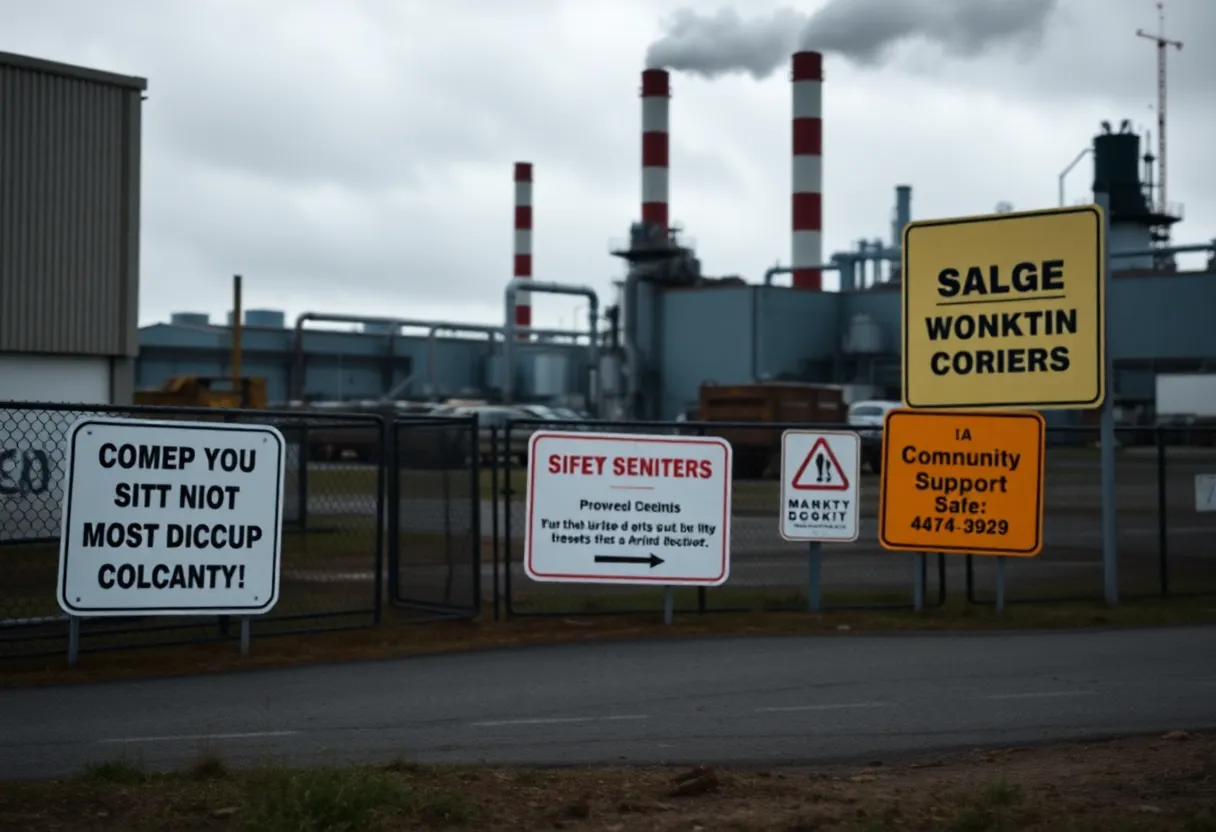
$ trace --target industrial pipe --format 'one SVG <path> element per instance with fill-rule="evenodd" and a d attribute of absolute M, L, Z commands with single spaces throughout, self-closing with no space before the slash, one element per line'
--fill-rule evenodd
<path fill-rule="evenodd" d="M 588 310 L 591 372 L 589 386 L 589 398 L 594 414 L 598 416 L 600 411 L 598 376 L 599 370 L 599 340 L 598 335 L 599 301 L 597 292 L 589 287 L 553 282 L 541 282 L 530 279 L 525 280 L 513 279 L 505 287 L 505 326 L 506 332 L 503 343 L 503 402 L 509 405 L 512 401 L 514 383 L 514 369 L 512 352 L 517 331 L 515 312 L 517 293 L 526 289 L 529 293 L 556 294 L 586 297 L 588 301 Z"/>
<path fill-rule="evenodd" d="M 1109 255 L 1112 259 L 1180 254 L 1189 253 L 1216 253 L 1216 238 L 1206 244 L 1187 244 L 1150 249 L 1113 252 Z"/>
<path fill-rule="evenodd" d="M 794 268 L 787 266 L 776 265 L 769 268 L 765 271 L 764 281 L 764 285 L 768 286 L 771 285 L 774 277 L 781 274 L 790 274 L 794 272 Z M 841 264 L 837 259 L 838 255 L 833 255 L 833 263 L 826 265 L 819 265 L 812 267 L 816 271 L 837 271 L 841 269 Z"/>
<path fill-rule="evenodd" d="M 494 345 L 496 335 L 506 336 L 503 326 L 474 324 L 451 325 L 445 324 L 437 324 L 430 327 L 428 338 L 427 362 L 428 368 L 428 385 L 433 392 L 435 385 L 435 359 L 437 336 L 439 332 L 474 332 L 489 335 L 489 344 Z M 516 335 L 566 336 L 577 338 L 585 336 L 590 337 L 590 333 L 571 330 L 553 330 L 539 329 L 528 326 L 516 326 Z M 396 387 L 385 397 L 390 397 L 398 391 Z"/>
<path fill-rule="evenodd" d="M 416 319 L 323 313 L 310 311 L 299 314 L 294 325 L 293 344 L 293 367 L 291 389 L 289 399 L 303 399 L 304 373 L 303 329 L 307 321 L 336 323 L 380 324 L 389 327 L 386 335 L 389 357 L 395 355 L 395 341 L 399 330 L 404 327 L 412 327 L 429 328 L 437 326 L 446 329 L 464 330 L 478 326 L 463 323 Z M 569 334 L 566 330 L 531 330 L 536 334 Z"/>

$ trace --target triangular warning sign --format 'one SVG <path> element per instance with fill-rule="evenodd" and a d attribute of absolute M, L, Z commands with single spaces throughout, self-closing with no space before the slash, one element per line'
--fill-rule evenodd
<path fill-rule="evenodd" d="M 816 441 L 795 474 L 791 483 L 792 489 L 815 491 L 843 491 L 849 489 L 849 481 L 843 469 L 825 438 L 821 436 Z"/>

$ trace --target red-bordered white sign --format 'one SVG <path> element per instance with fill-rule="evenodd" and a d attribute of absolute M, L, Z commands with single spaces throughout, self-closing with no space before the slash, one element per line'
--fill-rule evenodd
<path fill-rule="evenodd" d="M 530 437 L 527 487 L 524 564 L 526 574 L 535 581 L 656 585 L 721 585 L 729 577 L 732 449 L 722 438 L 538 430 Z"/>

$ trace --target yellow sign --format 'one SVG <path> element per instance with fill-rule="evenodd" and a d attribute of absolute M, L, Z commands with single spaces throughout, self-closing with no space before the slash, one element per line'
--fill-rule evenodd
<path fill-rule="evenodd" d="M 992 408 L 1093 409 L 1102 406 L 1105 393 L 1105 343 L 1103 299 L 1106 258 L 1105 222 L 1100 206 L 1087 205 L 1060 209 L 912 222 L 904 229 L 902 246 L 903 402 L 909 408 Z"/>
<path fill-rule="evenodd" d="M 1042 549 L 1045 426 L 1043 416 L 1036 412 L 1005 413 L 932 411 L 898 409 L 887 412 L 884 422 L 879 521 L 880 545 L 890 550 L 1009 556 L 1036 556 Z"/>

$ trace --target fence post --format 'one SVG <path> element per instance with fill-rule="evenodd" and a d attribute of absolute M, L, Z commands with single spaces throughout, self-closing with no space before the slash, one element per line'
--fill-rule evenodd
<path fill-rule="evenodd" d="M 498 426 L 490 425 L 489 449 L 491 482 L 490 490 L 492 547 L 492 584 L 493 618 L 495 622 L 500 621 L 501 609 L 501 593 L 499 569 L 500 526 L 499 521 L 500 502 L 499 471 L 497 462 L 498 446 Z M 474 435 L 475 450 L 473 455 L 480 456 L 480 433 L 479 429 Z"/>
<path fill-rule="evenodd" d="M 503 578 L 505 602 L 505 618 L 509 619 L 513 611 L 513 600 L 511 526 L 513 490 L 511 486 L 511 433 L 512 423 L 508 418 L 503 427 L 503 475 L 504 479 L 503 496 L 503 565 L 504 573 Z"/>
<path fill-rule="evenodd" d="M 1155 428 L 1157 475 L 1157 492 L 1160 590 L 1162 598 L 1167 598 L 1169 594 L 1167 494 L 1167 459 L 1164 427 L 1158 424 Z"/>
<path fill-rule="evenodd" d="M 387 541 L 390 596 L 394 601 L 399 598 L 399 554 L 400 524 L 399 463 L 398 455 L 397 428 L 395 420 L 381 416 L 379 422 L 379 463 L 377 471 L 376 523 L 377 527 L 374 561 L 374 592 L 373 623 L 378 626 L 382 621 L 383 607 L 385 560 L 384 553 Z"/>
<path fill-rule="evenodd" d="M 477 451 L 480 433 L 480 423 L 478 414 L 474 411 L 470 428 L 475 449 L 472 455 L 471 476 L 471 500 L 473 512 L 472 520 L 473 546 L 472 561 L 473 577 L 473 619 L 479 617 L 482 610 L 482 556 L 483 552 L 482 519 L 483 502 L 481 495 L 481 478 L 480 457 Z"/>

